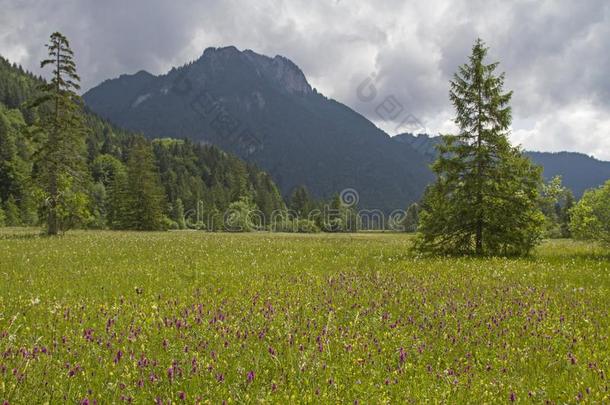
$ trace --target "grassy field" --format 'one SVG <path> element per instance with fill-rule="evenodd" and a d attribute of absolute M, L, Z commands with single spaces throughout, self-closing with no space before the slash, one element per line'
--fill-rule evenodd
<path fill-rule="evenodd" d="M 529 259 L 418 258 L 409 252 L 409 236 L 397 234 L 318 235 L 162 233 L 74 232 L 57 239 L 43 238 L 28 230 L 0 230 L 0 403 L 115 403 L 123 401 L 139 403 L 251 402 L 416 403 L 577 402 L 606 403 L 610 402 L 610 251 L 571 241 L 547 242 Z"/>

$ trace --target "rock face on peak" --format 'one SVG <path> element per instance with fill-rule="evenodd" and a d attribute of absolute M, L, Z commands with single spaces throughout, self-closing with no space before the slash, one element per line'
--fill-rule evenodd
<path fill-rule="evenodd" d="M 312 89 L 307 81 L 305 76 L 298 66 L 288 59 L 277 54 L 273 59 L 256 53 L 250 50 L 245 50 L 244 55 L 252 61 L 260 73 L 272 81 L 275 81 L 281 88 L 290 93 L 300 93 L 304 94 L 311 93 Z"/>
<path fill-rule="evenodd" d="M 207 48 L 199 59 L 159 76 L 137 74 L 106 81 L 86 93 L 83 98 L 92 110 L 122 127 L 142 132 L 149 137 L 182 137 L 213 144 L 255 163 L 270 173 L 286 196 L 298 185 L 305 185 L 317 197 L 329 197 L 347 188 L 357 189 L 361 207 L 386 211 L 407 206 L 411 202 L 417 200 L 432 177 L 425 158 L 407 144 L 399 144 L 365 118 L 346 106 L 313 91 L 301 69 L 290 60 L 282 56 L 268 57 L 249 50 L 241 51 L 234 47 Z"/>

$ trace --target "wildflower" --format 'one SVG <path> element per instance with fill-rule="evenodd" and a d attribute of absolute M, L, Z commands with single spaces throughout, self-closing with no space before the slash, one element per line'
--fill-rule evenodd
<path fill-rule="evenodd" d="M 401 364 L 405 362 L 406 358 L 406 354 L 405 350 L 401 347 L 400 349 L 399 360 Z"/>
<path fill-rule="evenodd" d="M 254 381 L 255 375 L 254 371 L 249 371 L 247 374 L 247 382 L 250 383 Z"/>

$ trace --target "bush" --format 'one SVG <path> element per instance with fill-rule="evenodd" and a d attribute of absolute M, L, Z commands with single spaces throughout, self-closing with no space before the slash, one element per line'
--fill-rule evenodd
<path fill-rule="evenodd" d="M 1 201 L 0 202 L 0 227 L 6 226 L 5 225 L 5 214 L 2 208 Z"/>
<path fill-rule="evenodd" d="M 610 244 L 610 179 L 602 186 L 596 189 L 586 191 L 580 201 L 570 211 L 571 220 L 570 225 L 570 229 L 574 237 L 578 239 L 599 241 L 603 243 Z"/>
<path fill-rule="evenodd" d="M 320 228 L 316 225 L 314 221 L 302 219 L 303 220 L 298 220 L 297 227 L 299 233 L 316 233 L 320 232 Z"/>

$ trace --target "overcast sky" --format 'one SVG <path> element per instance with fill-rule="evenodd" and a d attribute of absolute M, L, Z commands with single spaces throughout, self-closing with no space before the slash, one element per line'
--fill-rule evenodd
<path fill-rule="evenodd" d="M 610 0 L 547 1 L 537 0 L 505 1 L 476 0 L 374 1 L 338 0 L 258 0 L 254 1 L 210 0 L 0 0 L 0 54 L 36 73 L 41 73 L 38 64 L 44 53 L 43 45 L 52 31 L 58 30 L 67 35 L 77 56 L 78 67 L 85 90 L 108 78 L 144 69 L 154 74 L 164 73 L 172 67 L 198 58 L 206 47 L 232 45 L 272 56 L 278 54 L 288 57 L 301 67 L 311 84 L 324 94 L 348 105 L 369 118 L 393 136 L 396 132 L 425 130 L 433 134 L 451 132 L 453 112 L 448 99 L 448 83 L 459 64 L 464 63 L 477 36 L 483 38 L 490 47 L 490 61 L 500 61 L 500 70 L 506 72 L 506 88 L 514 91 L 512 140 L 531 150 L 557 151 L 562 150 L 579 151 L 610 161 Z"/>

